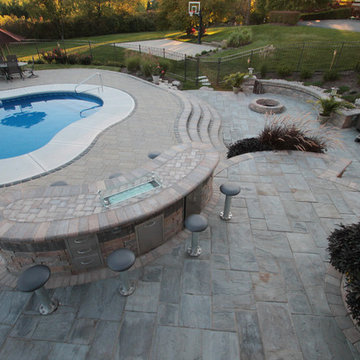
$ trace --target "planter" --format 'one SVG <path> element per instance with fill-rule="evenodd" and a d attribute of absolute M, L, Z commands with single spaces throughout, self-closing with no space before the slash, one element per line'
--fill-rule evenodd
<path fill-rule="evenodd" d="M 320 123 L 321 124 L 325 124 L 329 121 L 330 117 L 330 115 L 324 115 L 320 114 L 318 115 L 318 119 Z"/>
<path fill-rule="evenodd" d="M 241 90 L 241 88 L 239 87 L 233 87 L 233 92 L 234 94 L 238 94 Z"/>
<path fill-rule="evenodd" d="M 158 75 L 152 75 L 153 83 L 158 85 L 160 82 L 160 76 Z"/>

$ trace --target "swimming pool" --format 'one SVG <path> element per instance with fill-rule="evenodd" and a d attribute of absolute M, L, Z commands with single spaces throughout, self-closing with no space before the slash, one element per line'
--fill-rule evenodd
<path fill-rule="evenodd" d="M 127 118 L 135 108 L 135 101 L 127 92 L 105 86 L 101 87 L 83 83 L 80 94 L 92 99 L 97 99 L 90 107 L 95 106 L 97 111 L 92 114 L 88 107 L 82 112 L 83 116 L 88 110 L 87 117 L 83 117 L 66 125 L 55 133 L 51 139 L 41 147 L 21 155 L 4 158 L 0 157 L 0 187 L 28 180 L 48 173 L 65 166 L 84 154 L 101 132 Z M 2 91 L 0 93 L 0 99 L 4 102 L 11 99 L 45 94 L 51 96 L 60 93 L 73 93 L 77 84 L 52 84 L 26 87 Z M 39 124 L 45 123 L 45 121 L 40 121 L 29 128 L 35 128 Z M 103 102 L 102 106 L 98 107 L 97 101 Z M 18 126 L 19 130 L 24 130 L 22 126 Z M 5 147 L 13 147 L 9 143 Z M 25 104 L 23 111 L 27 109 Z M 34 138 L 39 137 L 35 133 Z"/>
<path fill-rule="evenodd" d="M 57 93 L 44 93 L 27 95 L 5 99 L 0 101 L 0 159 L 10 158 L 29 153 L 44 146 L 61 130 L 70 124 L 80 119 L 93 115 L 103 104 L 103 100 L 93 95 L 83 94 L 79 94 L 72 92 L 59 92 Z"/>

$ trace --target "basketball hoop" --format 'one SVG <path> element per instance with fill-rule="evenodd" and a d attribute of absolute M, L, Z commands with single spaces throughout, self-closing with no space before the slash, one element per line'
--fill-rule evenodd
<path fill-rule="evenodd" d="M 192 17 L 194 15 L 199 15 L 200 13 L 200 2 L 196 2 L 190 1 L 188 4 L 188 9 L 190 17 Z"/>

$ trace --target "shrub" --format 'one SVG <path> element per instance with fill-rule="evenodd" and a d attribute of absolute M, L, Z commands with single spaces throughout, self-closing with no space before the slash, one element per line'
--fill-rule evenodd
<path fill-rule="evenodd" d="M 154 62 L 151 60 L 144 58 L 141 62 L 141 70 L 143 74 L 147 77 L 149 77 L 153 74 Z"/>
<path fill-rule="evenodd" d="M 261 78 L 265 78 L 267 74 L 268 70 L 268 68 L 266 64 L 262 64 L 260 70 L 260 72 Z"/>
<path fill-rule="evenodd" d="M 339 79 L 339 75 L 337 71 L 335 70 L 329 70 L 325 72 L 323 76 L 323 79 L 325 82 L 330 81 L 334 81 Z"/>
<path fill-rule="evenodd" d="M 247 153 L 251 152 L 264 151 L 272 150 L 272 149 L 263 144 L 258 138 L 247 138 L 238 141 L 230 145 L 228 150 L 227 157 L 228 158 L 229 158 Z"/>
<path fill-rule="evenodd" d="M 44 60 L 40 59 L 36 59 L 38 60 L 34 60 L 34 64 L 44 64 L 45 63 Z M 32 64 L 32 61 L 31 62 Z"/>
<path fill-rule="evenodd" d="M 347 226 L 340 224 L 340 229 L 335 229 L 330 235 L 328 239 L 329 242 L 328 249 L 330 256 L 330 262 L 335 268 L 346 276 L 348 291 L 346 298 L 347 303 L 354 319 L 360 324 L 360 300 L 359 302 L 360 294 L 360 223 L 348 225 Z"/>
<path fill-rule="evenodd" d="M 224 77 L 225 84 L 236 88 L 240 88 L 243 83 L 245 79 L 246 73 L 243 73 L 237 72 Z"/>
<path fill-rule="evenodd" d="M 67 57 L 67 61 L 68 63 L 74 65 L 72 64 L 77 64 L 79 61 L 79 56 L 76 54 L 69 54 Z"/>
<path fill-rule="evenodd" d="M 292 150 L 307 151 L 319 153 L 325 152 L 327 148 L 325 142 L 319 137 L 309 135 L 300 122 L 298 124 L 287 120 L 289 119 L 285 117 L 283 118 L 278 118 L 271 122 L 267 122 L 259 137 L 259 141 L 264 145 L 274 150 Z"/>
<path fill-rule="evenodd" d="M 41 54 L 45 62 L 49 63 L 50 64 L 52 63 L 55 58 L 55 57 L 52 51 L 47 52 L 43 51 L 41 51 Z"/>
<path fill-rule="evenodd" d="M 131 56 L 127 58 L 125 64 L 126 62 L 126 66 L 128 70 L 128 71 L 132 72 L 136 72 L 136 71 L 140 70 L 141 62 L 141 60 L 140 56 Z"/>
<path fill-rule="evenodd" d="M 351 89 L 350 88 L 349 86 L 344 86 L 346 85 L 342 86 L 339 87 L 337 92 L 339 93 L 337 94 L 343 94 Z"/>
<path fill-rule="evenodd" d="M 264 128 L 256 138 L 243 139 L 229 146 L 228 154 L 228 158 L 248 152 L 276 150 L 288 150 L 309 151 L 318 153 L 322 153 L 326 152 L 328 148 L 333 147 L 339 144 L 336 138 L 336 133 L 331 128 L 319 128 L 315 129 L 311 123 L 315 121 L 309 120 L 305 117 L 295 119 L 288 116 L 273 118 L 271 122 L 267 121 Z"/>
<path fill-rule="evenodd" d="M 360 62 L 357 62 L 356 66 L 355 64 L 355 70 L 354 68 L 355 72 L 356 72 L 360 73 Z"/>
<path fill-rule="evenodd" d="M 227 46 L 232 47 L 238 47 L 251 43 L 252 39 L 252 30 L 248 28 L 241 28 L 231 33 L 227 41 Z"/>
<path fill-rule="evenodd" d="M 342 107 L 343 106 L 342 102 L 337 101 L 334 97 L 329 97 L 331 98 L 322 98 L 315 102 L 315 103 L 320 105 L 321 107 L 321 111 L 320 115 L 327 116 L 329 116 L 338 109 Z"/>
<path fill-rule="evenodd" d="M 325 11 L 311 13 L 307 13 L 301 14 L 301 19 L 304 20 L 315 20 L 336 19 L 346 19 L 350 17 L 351 15 L 351 9 L 349 8 L 341 8 L 339 9 L 333 9 Z"/>
<path fill-rule="evenodd" d="M 270 11 L 268 16 L 269 18 L 269 22 L 272 23 L 279 23 L 289 25 L 296 25 L 300 18 L 300 12 L 296 11 Z"/>
<path fill-rule="evenodd" d="M 83 55 L 79 56 L 79 63 L 83 65 L 90 65 L 92 61 L 92 57 L 89 55 Z"/>
<path fill-rule="evenodd" d="M 53 53 L 55 61 L 58 64 L 63 64 L 67 63 L 67 56 L 64 50 L 59 47 L 53 49 Z"/>
<path fill-rule="evenodd" d="M 313 72 L 309 70 L 302 70 L 300 73 L 300 79 L 303 80 L 309 79 L 313 76 Z"/>
<path fill-rule="evenodd" d="M 159 58 L 158 61 L 158 63 L 164 72 L 163 71 L 163 75 L 168 71 L 171 66 L 171 64 L 169 60 L 163 58 Z"/>
<path fill-rule="evenodd" d="M 289 66 L 285 65 L 280 65 L 280 66 L 277 71 L 278 75 L 282 78 L 284 78 L 290 76 L 291 76 L 292 72 L 292 70 Z"/>
<path fill-rule="evenodd" d="M 254 10 L 254 11 L 250 13 L 250 24 L 253 25 L 259 25 L 264 23 L 266 19 L 266 17 L 263 12 L 262 12 L 258 10 Z"/>
<path fill-rule="evenodd" d="M 356 93 L 356 94 L 343 95 L 342 98 L 343 99 L 346 101 L 351 102 L 349 103 L 354 103 L 357 98 L 360 98 L 360 93 Z"/>

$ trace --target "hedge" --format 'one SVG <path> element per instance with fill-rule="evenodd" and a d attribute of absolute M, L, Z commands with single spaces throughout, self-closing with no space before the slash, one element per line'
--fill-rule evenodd
<path fill-rule="evenodd" d="M 269 18 L 269 22 L 272 23 L 278 23 L 290 25 L 296 25 L 300 18 L 300 12 L 296 11 L 271 11 L 268 16 Z"/>
<path fill-rule="evenodd" d="M 149 14 L 127 15 L 113 15 L 105 16 L 95 19 L 90 19 L 86 17 L 80 17 L 65 19 L 63 28 L 65 38 L 72 38 L 82 36 L 104 35 L 114 33 L 124 33 L 148 31 L 152 31 L 156 30 L 156 19 L 154 15 L 150 13 Z M 31 39 L 59 39 L 61 36 L 61 25 L 55 22 L 43 21 L 32 19 L 18 18 L 15 16 L 0 16 L 0 26 L 7 30 Z"/>
<path fill-rule="evenodd" d="M 304 20 L 315 20 L 336 19 L 345 19 L 350 18 L 351 14 L 351 8 L 342 8 L 338 9 L 331 9 L 331 10 L 312 13 L 309 13 L 301 14 L 301 19 Z"/>

